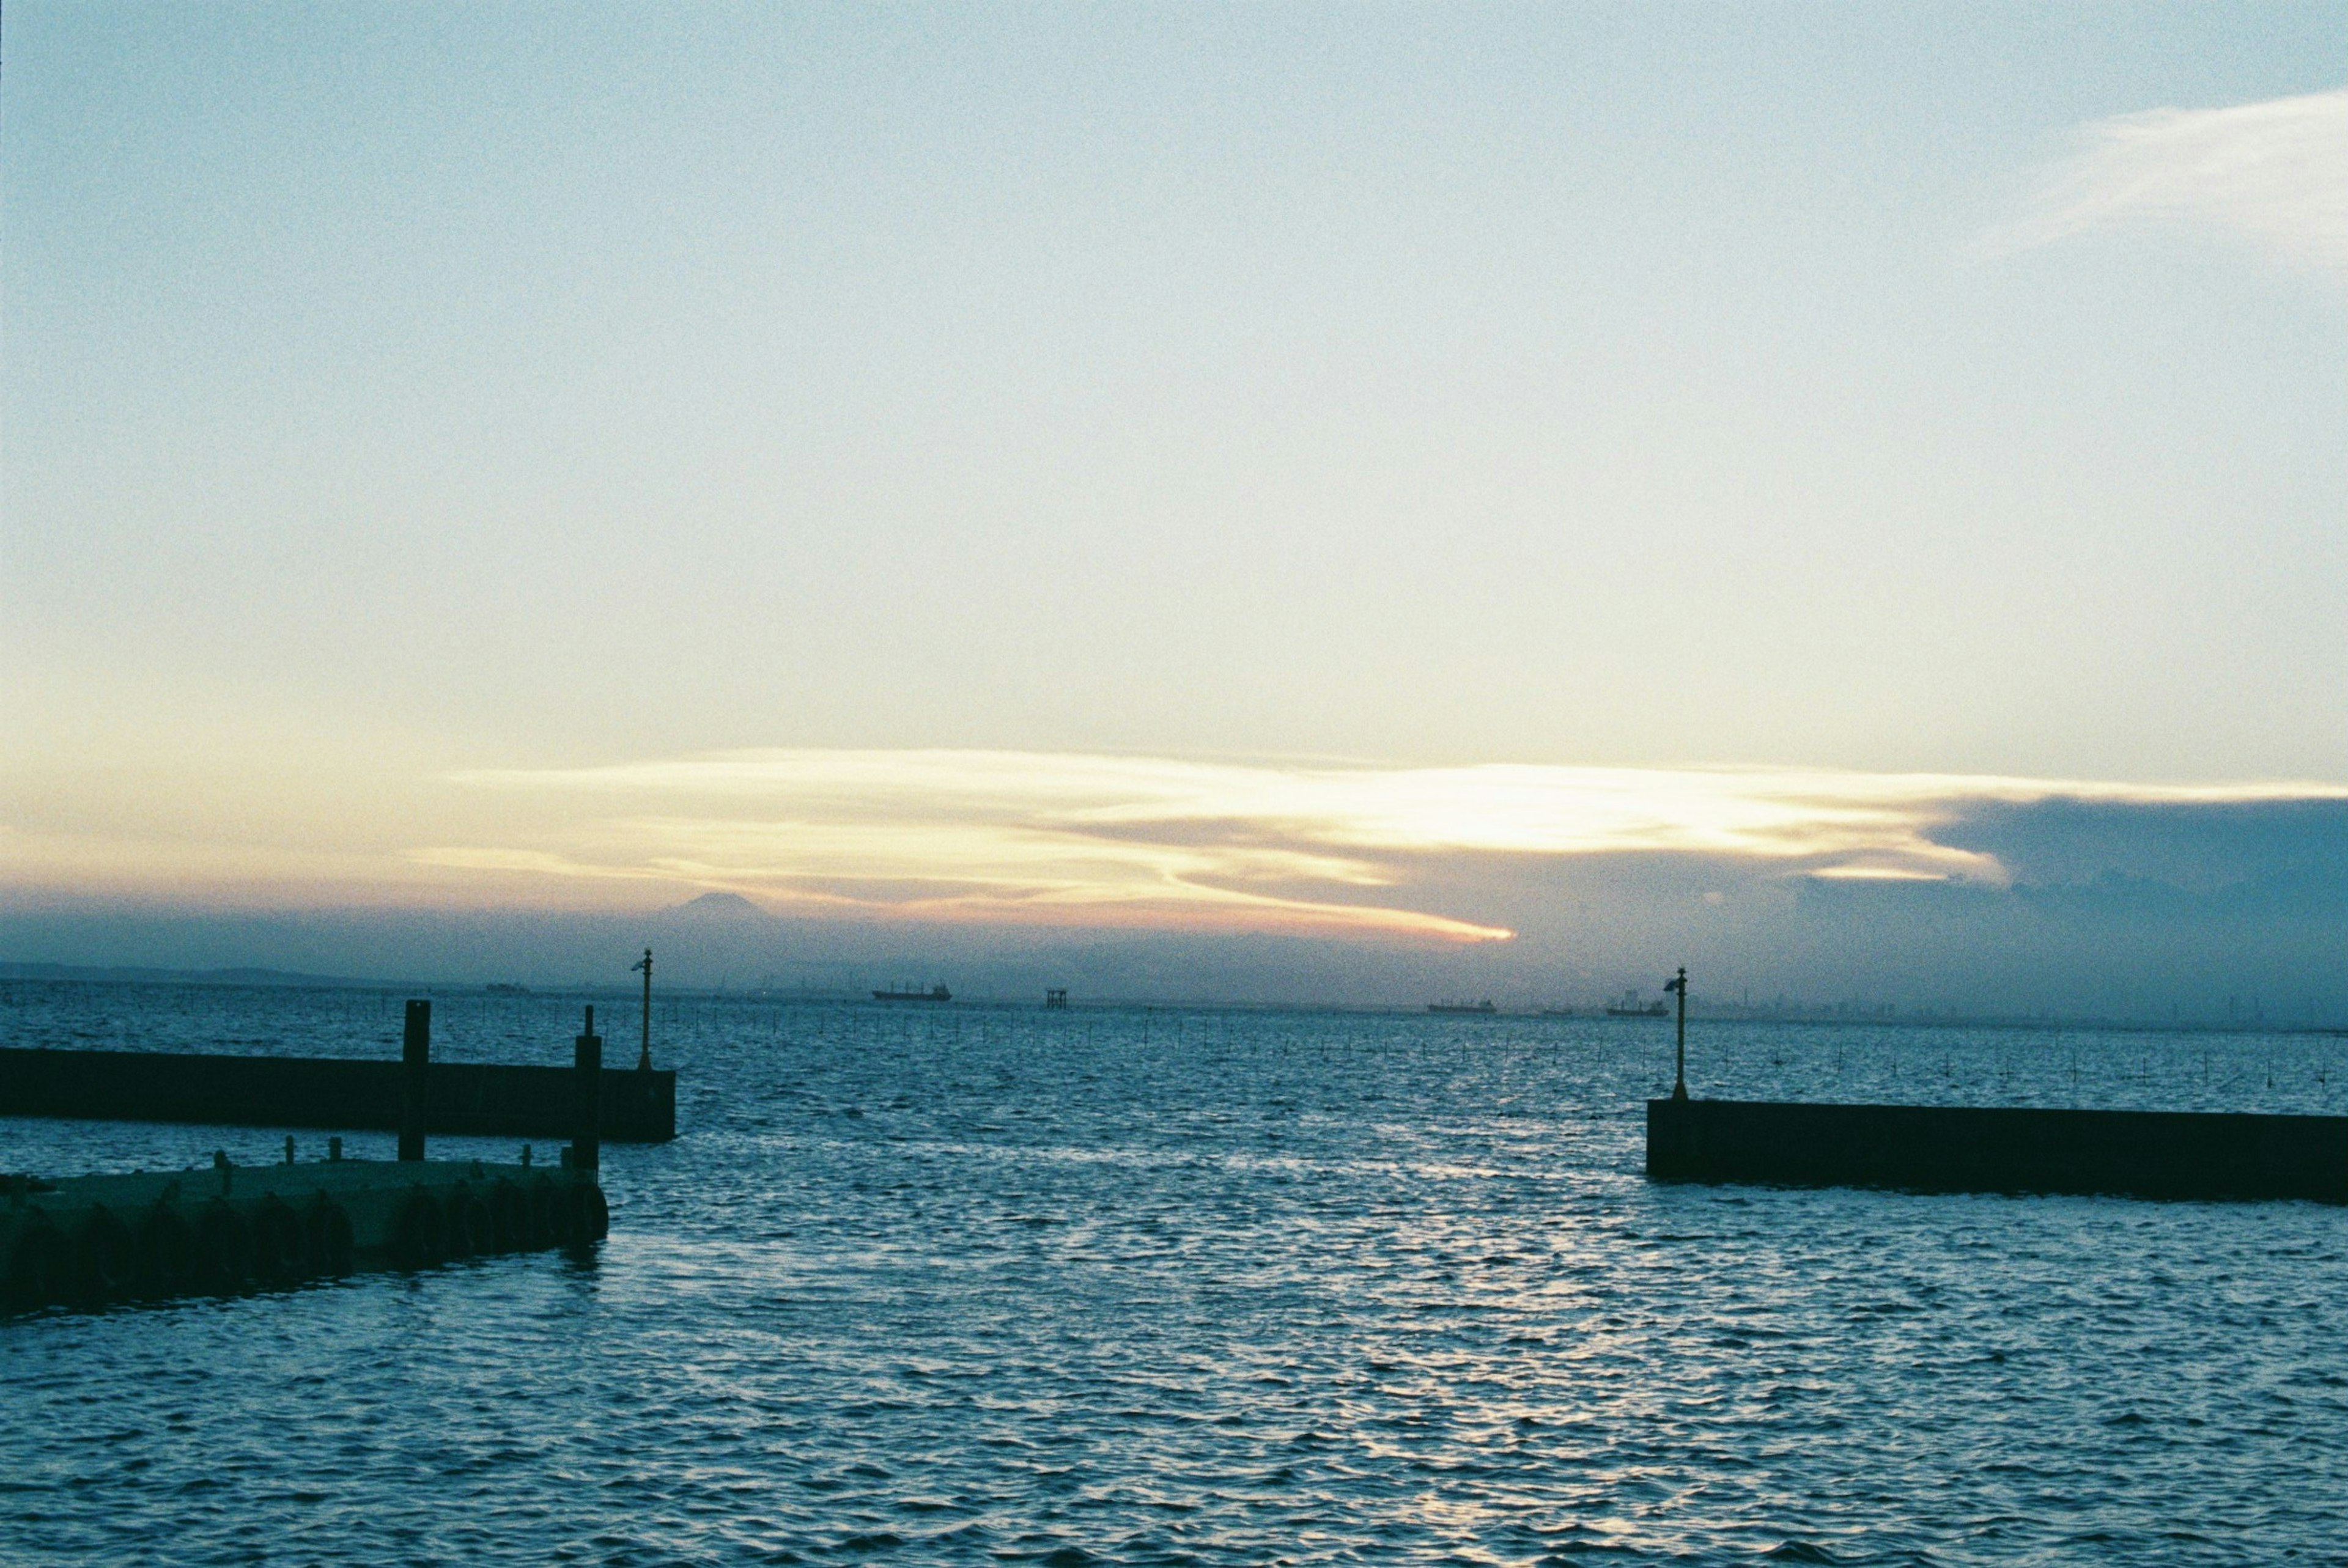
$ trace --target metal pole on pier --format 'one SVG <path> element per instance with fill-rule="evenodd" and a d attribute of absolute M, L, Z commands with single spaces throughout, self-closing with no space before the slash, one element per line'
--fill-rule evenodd
<path fill-rule="evenodd" d="M 594 1031 L 594 1009 L 588 1005 L 582 1032 L 574 1040 L 574 1083 L 573 1133 L 571 1153 L 571 1167 L 592 1177 L 600 1165 L 600 1100 L 602 1040 Z"/>
<path fill-rule="evenodd" d="M 643 958 L 631 968 L 643 974 L 642 1041 L 637 1067 L 639 1071 L 649 1071 L 652 1065 L 650 1055 L 650 1029 L 653 963 L 653 950 L 646 947 Z"/>
<path fill-rule="evenodd" d="M 397 1151 L 398 1161 L 423 1161 L 425 1154 L 427 1069 L 428 1065 L 431 1005 L 428 999 L 410 999 L 406 1002 Z"/>
<path fill-rule="evenodd" d="M 1685 1101 L 1689 1098 L 1684 1078 L 1687 994 L 1687 971 L 1684 966 L 1678 968 L 1675 978 L 1665 982 L 1664 990 L 1677 994 L 1677 1016 L 1674 1088 L 1672 1098 L 1675 1101 Z"/>

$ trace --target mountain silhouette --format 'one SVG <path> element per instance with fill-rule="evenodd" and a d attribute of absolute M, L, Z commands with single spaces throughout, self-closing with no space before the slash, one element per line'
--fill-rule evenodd
<path fill-rule="evenodd" d="M 693 919 L 752 920 L 766 921 L 774 918 L 768 912 L 748 897 L 728 891 L 712 891 L 669 908 L 665 915 Z"/>

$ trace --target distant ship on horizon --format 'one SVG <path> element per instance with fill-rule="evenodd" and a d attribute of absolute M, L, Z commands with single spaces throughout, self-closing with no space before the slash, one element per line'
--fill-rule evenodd
<path fill-rule="evenodd" d="M 1495 1003 L 1489 999 L 1478 1001 L 1452 1001 L 1432 1002 L 1427 1005 L 1427 1011 L 1436 1014 L 1496 1014 L 1498 1009 Z"/>
<path fill-rule="evenodd" d="M 1669 1015 L 1667 1004 L 1660 999 L 1645 1003 L 1640 1001 L 1635 991 L 1626 990 L 1622 997 L 1609 1003 L 1605 1009 L 1606 1016 L 1620 1018 L 1663 1018 Z"/>
<path fill-rule="evenodd" d="M 871 994 L 874 1000 L 880 1002 L 951 1002 L 953 994 L 944 984 L 940 983 L 924 989 L 901 984 L 896 987 L 874 989 Z"/>

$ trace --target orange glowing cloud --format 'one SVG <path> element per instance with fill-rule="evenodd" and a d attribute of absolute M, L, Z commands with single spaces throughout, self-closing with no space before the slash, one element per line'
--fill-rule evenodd
<path fill-rule="evenodd" d="M 532 825 L 518 841 L 415 849 L 417 864 L 520 877 L 664 882 L 739 892 L 776 907 L 911 917 L 1401 937 L 1465 943 L 1505 939 L 1513 933 L 1454 912 L 1415 907 L 1403 862 L 1430 856 L 1687 854 L 1743 858 L 1792 874 L 1834 879 L 2005 881 L 1993 857 L 1937 842 L 1932 835 L 1968 804 L 2044 800 L 2216 801 L 2338 794 L 2319 785 L 2172 788 L 1947 775 L 1884 775 L 1773 769 L 1644 770 L 1497 765 L 1425 769 L 1260 765 L 1005 752 L 767 750 L 583 769 L 469 772 L 452 778 L 463 789 L 509 798 Z"/>
<path fill-rule="evenodd" d="M 1654 856 L 1734 861 L 1758 876 L 2004 885 L 2009 870 L 1953 827 L 1985 804 L 2051 801 L 2180 804 L 2343 797 L 2338 786 L 2276 784 L 2180 788 L 2005 778 L 1747 768 L 1627 769 L 1500 764 L 1428 768 L 1214 763 L 1140 757 L 979 751 L 804 750 L 731 752 L 588 768 L 437 772 L 320 764 L 245 778 L 223 764 L 17 781 L 0 835 L 0 886 L 19 899 L 99 897 L 211 907 L 650 907 L 702 890 L 733 890 L 773 909 L 829 917 L 1287 934 L 1470 944 L 1506 940 L 1527 906 L 1490 895 L 1492 861 Z"/>

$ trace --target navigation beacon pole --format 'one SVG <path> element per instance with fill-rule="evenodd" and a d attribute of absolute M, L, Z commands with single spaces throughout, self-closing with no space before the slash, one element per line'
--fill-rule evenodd
<path fill-rule="evenodd" d="M 1672 1097 L 1674 1101 L 1684 1102 L 1689 1098 L 1684 1079 L 1687 992 L 1687 971 L 1684 966 L 1678 969 L 1675 978 L 1665 982 L 1665 992 L 1677 992 L 1677 1033 L 1675 1064 L 1675 1081 Z"/>
<path fill-rule="evenodd" d="M 643 976 L 642 1041 L 637 1067 L 641 1071 L 649 1071 L 652 1065 L 650 1056 L 650 1030 L 653 959 L 652 948 L 645 948 L 642 960 L 631 967 L 632 972 L 641 972 Z"/>

